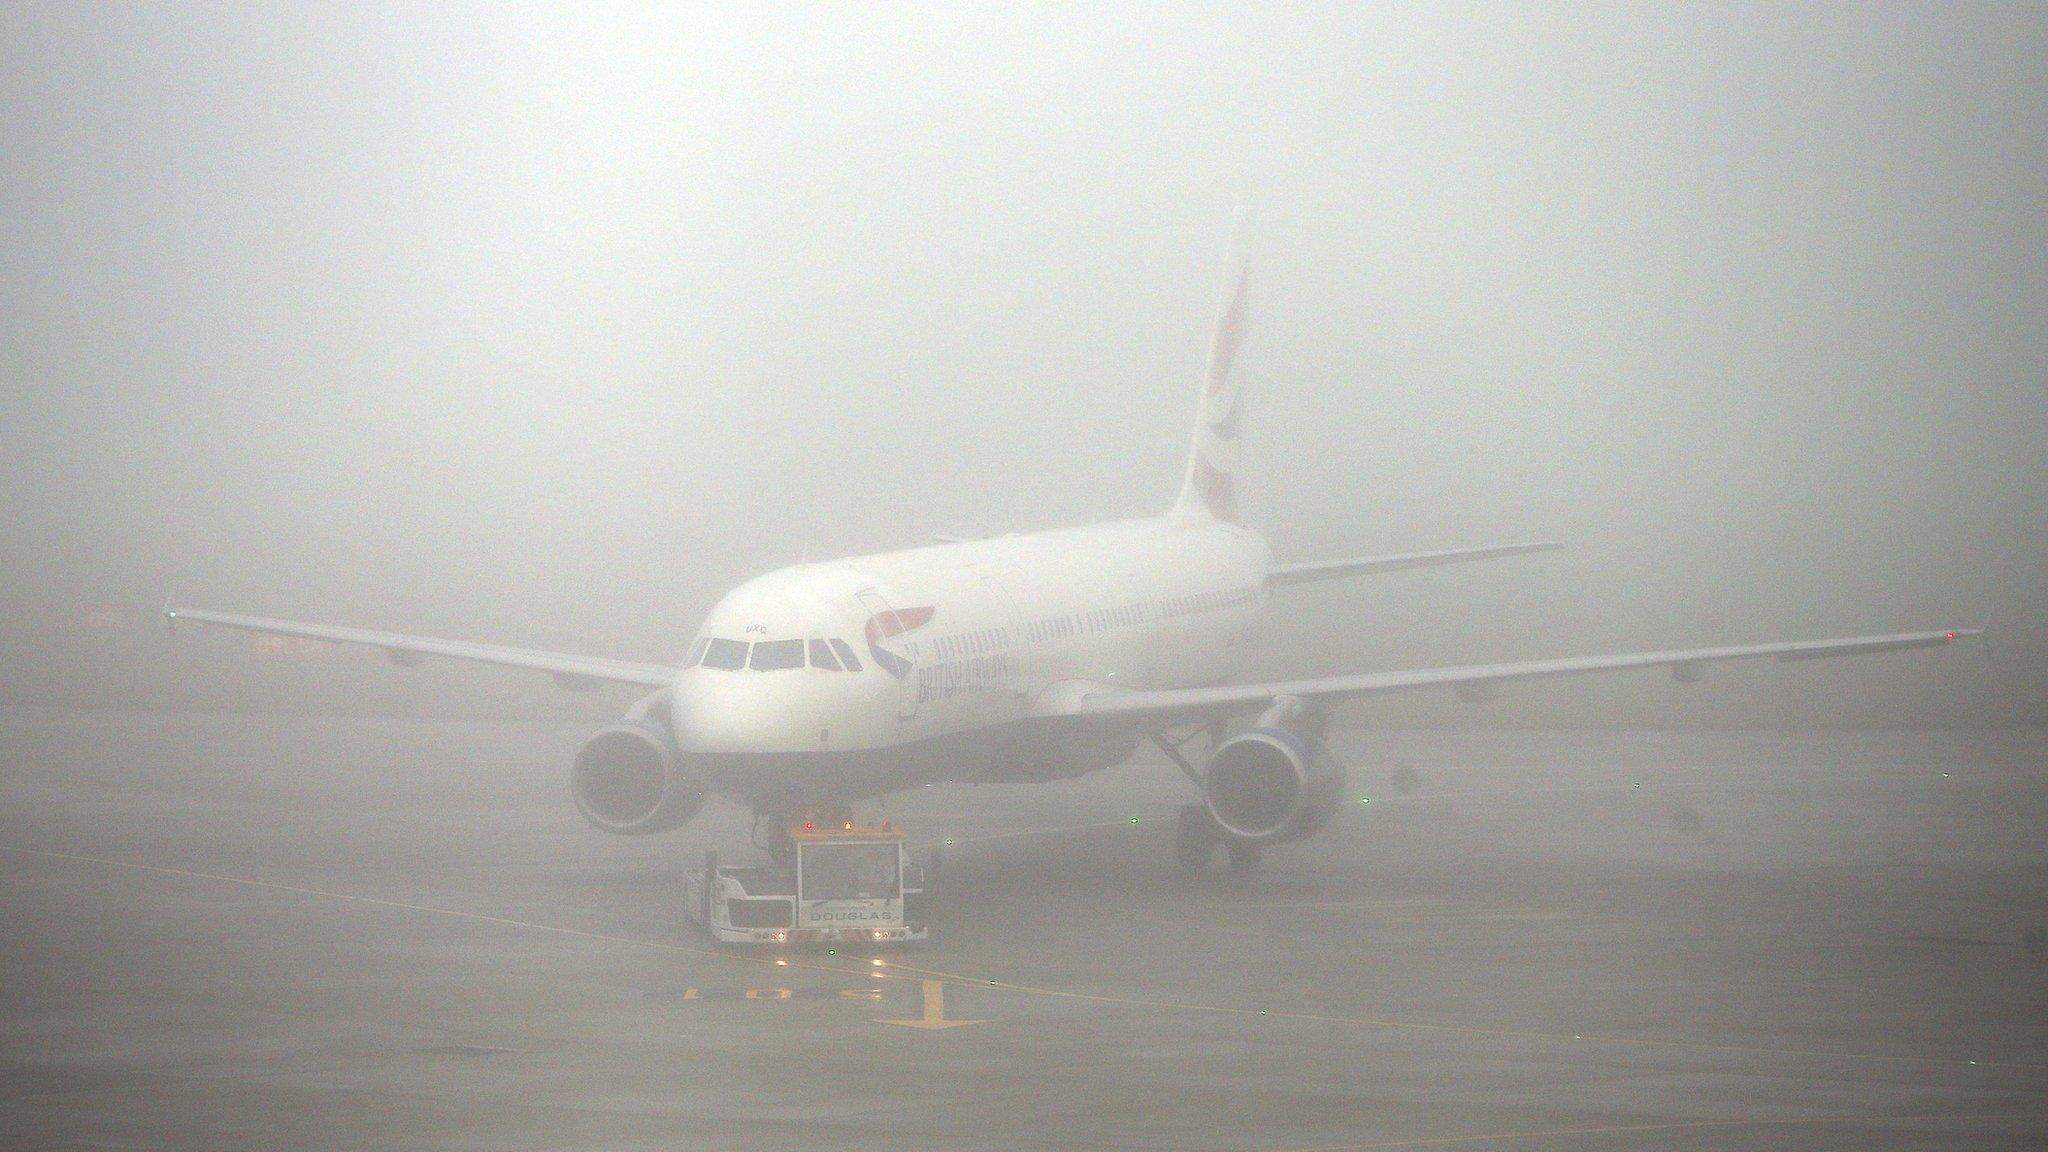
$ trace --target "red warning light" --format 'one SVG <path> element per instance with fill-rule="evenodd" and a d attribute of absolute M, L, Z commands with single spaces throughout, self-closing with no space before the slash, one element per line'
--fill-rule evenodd
<path fill-rule="evenodd" d="M 802 830 L 806 832 L 813 832 L 816 828 L 815 822 L 811 820 L 805 820 L 802 824 Z"/>
<path fill-rule="evenodd" d="M 1944 639 L 1951 642 L 1957 638 L 1957 633 L 1953 631 L 1944 632 Z"/>

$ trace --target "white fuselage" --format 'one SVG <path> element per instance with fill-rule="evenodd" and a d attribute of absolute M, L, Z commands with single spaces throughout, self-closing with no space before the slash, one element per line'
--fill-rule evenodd
<path fill-rule="evenodd" d="M 1239 525 L 1202 518 L 1184 522 L 1168 517 L 953 543 L 780 569 L 735 588 L 709 613 L 688 665 L 677 673 L 670 708 L 679 748 L 725 767 L 722 791 L 749 791 L 730 776 L 754 757 L 773 762 L 784 773 L 802 763 L 827 776 L 840 758 L 870 761 L 877 755 L 1026 722 L 1044 695 L 1074 681 L 1142 689 L 1214 684 L 1232 675 L 1266 603 L 1267 547 L 1260 535 Z M 821 648 L 853 652 L 860 668 L 849 672 L 837 654 L 819 658 Z M 808 657 L 791 666 L 792 641 L 803 641 Z"/>

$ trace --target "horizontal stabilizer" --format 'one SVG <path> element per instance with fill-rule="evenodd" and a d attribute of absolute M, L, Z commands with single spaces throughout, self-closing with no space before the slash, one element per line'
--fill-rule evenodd
<path fill-rule="evenodd" d="M 1383 556 L 1275 565 L 1269 571 L 1269 582 L 1274 585 L 1297 584 L 1345 577 L 1443 565 L 1559 549 L 1562 545 L 1556 542 L 1531 542 L 1496 546 L 1387 555 Z"/>

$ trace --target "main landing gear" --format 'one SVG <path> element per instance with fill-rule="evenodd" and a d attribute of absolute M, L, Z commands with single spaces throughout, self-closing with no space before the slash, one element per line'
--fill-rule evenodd
<path fill-rule="evenodd" d="M 1206 870 L 1218 844 L 1224 848 L 1231 871 L 1245 874 L 1258 868 L 1262 859 L 1262 846 L 1232 835 L 1219 826 L 1204 804 L 1188 804 L 1180 808 L 1175 839 L 1176 860 L 1181 874 L 1194 875 Z"/>
<path fill-rule="evenodd" d="M 1231 834 L 1218 824 L 1204 803 L 1184 805 L 1179 812 L 1175 845 L 1177 865 L 1183 875 L 1195 875 L 1206 869 L 1217 845 L 1223 845 L 1232 872 L 1247 873 L 1257 869 L 1262 861 L 1262 845 Z M 1224 740 L 1225 729 L 1219 720 L 1181 734 L 1155 733 L 1151 739 L 1199 790 L 1207 787 L 1203 775 L 1181 752 L 1182 747 L 1198 737 L 1207 735 L 1211 756 Z"/>

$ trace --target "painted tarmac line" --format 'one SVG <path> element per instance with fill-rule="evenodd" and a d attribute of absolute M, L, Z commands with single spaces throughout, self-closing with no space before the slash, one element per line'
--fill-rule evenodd
<path fill-rule="evenodd" d="M 1886 1128 L 1909 1124 L 1949 1121 L 1977 1122 L 2044 1118 L 2041 1112 L 1964 1113 L 1951 1112 L 1904 1115 L 1834 1115 L 1813 1117 L 1756 1118 L 1658 1122 L 1552 1129 L 1537 1129 L 1443 1137 L 1429 1137 L 1285 1149 L 1284 1152 L 1380 1152 L 1388 1150 L 1551 1139 L 1562 1137 L 1711 1129 L 1832 1126 Z"/>
<path fill-rule="evenodd" d="M 1133 817 L 1122 820 L 1034 829 L 1017 830 L 970 837 L 941 838 L 943 845 L 950 847 L 989 843 L 1007 840 L 1067 833 L 1137 826 L 1144 820 L 1155 824 L 1167 818 L 1155 815 L 1150 817 Z"/>
<path fill-rule="evenodd" d="M 1939 1057 L 1744 1046 L 1659 1038 L 1624 1037 L 1595 1033 L 1570 1034 L 1520 1029 L 1423 1023 L 1371 1017 L 1357 1017 L 1160 1000 L 1079 992 L 965 976 L 890 961 L 888 969 L 975 987 L 1060 999 L 1157 1010 L 1173 1010 L 1297 1022 L 1331 1024 L 1479 1038 L 1531 1040 L 1567 1045 L 1602 1045 L 1744 1055 L 2041 1072 L 2048 1072 L 2048 1064 Z"/>
<path fill-rule="evenodd" d="M 879 1019 L 875 1022 L 924 1029 L 944 1029 L 989 1022 L 981 1019 L 968 1019 L 945 1016 L 944 993 L 945 981 L 927 979 L 920 982 L 921 1013 L 919 1017 L 908 1019 Z"/>
<path fill-rule="evenodd" d="M 782 959 L 741 954 L 710 948 L 610 934 L 495 915 L 217 873 L 155 865 L 59 851 L 0 845 L 0 853 L 92 864 L 111 868 L 178 878 L 203 880 L 405 911 L 410 911 L 590 940 L 776 967 L 800 967 L 843 975 L 856 975 L 860 970 L 793 962 Z"/>
<path fill-rule="evenodd" d="M 1076 1002 L 1286 1021 L 1379 1028 L 1425 1034 L 1481 1038 L 1529 1040 L 1562 1045 L 1604 1045 L 1747 1055 L 2048 1073 L 2048 1064 L 1718 1044 L 1693 1041 L 1441 1024 L 1148 999 L 1041 987 L 951 973 L 890 960 L 860 968 L 748 954 L 566 927 L 514 918 L 215 873 L 167 867 L 59 851 L 0 845 L 0 853 L 97 865 L 120 870 L 223 883 L 556 934 L 581 939 L 752 964 L 827 973 L 841 977 L 905 974 L 959 985 Z"/>

